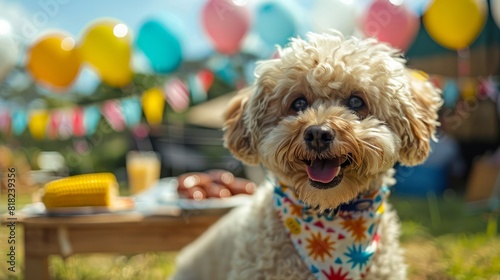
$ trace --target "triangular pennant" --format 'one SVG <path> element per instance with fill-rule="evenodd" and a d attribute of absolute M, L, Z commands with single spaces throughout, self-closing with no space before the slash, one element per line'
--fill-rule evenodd
<path fill-rule="evenodd" d="M 198 78 L 205 92 L 209 92 L 208 91 L 212 85 L 214 80 L 214 76 L 213 72 L 208 69 L 202 69 L 197 75 Z"/>
<path fill-rule="evenodd" d="M 161 123 L 163 118 L 164 111 L 165 105 L 165 99 L 162 91 L 158 88 L 152 88 L 143 93 L 142 98 L 142 105 L 143 109 L 147 122 L 151 125 L 157 125 Z"/>
<path fill-rule="evenodd" d="M 128 128 L 129 127 L 134 127 L 140 123 L 141 119 L 142 112 L 141 105 L 140 101 L 138 97 L 134 97 L 130 98 L 127 98 L 122 100 L 121 105 L 122 114 L 123 114 L 125 122 Z"/>
<path fill-rule="evenodd" d="M 110 125 L 112 129 L 118 132 L 124 130 L 125 126 L 124 118 L 121 111 L 119 101 L 117 100 L 109 100 L 105 102 L 104 103 L 101 109 L 102 114 Z"/>
<path fill-rule="evenodd" d="M 33 138 L 39 140 L 43 139 L 45 136 L 46 129 L 49 116 L 48 112 L 45 110 L 35 110 L 30 112 L 30 114 L 28 124 L 28 128 Z"/>
<path fill-rule="evenodd" d="M 165 98 L 168 103 L 172 108 L 175 112 L 181 112 L 188 108 L 189 104 L 189 92 L 187 87 L 181 80 L 177 78 L 173 78 L 166 83 L 164 88 Z"/>
<path fill-rule="evenodd" d="M 47 135 L 50 139 L 54 139 L 58 137 L 59 133 L 59 129 L 62 118 L 62 111 L 58 110 L 52 110 L 49 115 L 49 119 L 47 129 Z"/>
<path fill-rule="evenodd" d="M 207 97 L 207 93 L 203 86 L 201 81 L 198 77 L 197 75 L 190 75 L 188 79 L 189 86 L 189 90 L 193 104 L 201 103 L 202 102 L 206 101 Z"/>
<path fill-rule="evenodd" d="M 82 108 L 81 107 L 77 107 L 76 109 L 75 107 L 72 113 L 72 118 L 73 134 L 78 137 L 81 137 L 85 135 L 84 116 L 84 112 Z"/>
<path fill-rule="evenodd" d="M 27 116 L 26 111 L 21 109 L 18 109 L 13 112 L 11 117 L 12 119 L 12 123 L 11 125 L 13 134 L 15 135 L 21 135 L 25 130 L 27 126 Z"/>
<path fill-rule="evenodd" d="M 11 114 L 9 110 L 6 110 L 0 113 L 0 131 L 2 131 L 7 134 L 10 134 L 11 128 Z"/>
<path fill-rule="evenodd" d="M 73 131 L 72 114 L 71 110 L 65 109 L 66 110 L 61 110 L 61 117 L 58 130 L 60 140 L 61 139 L 68 139 L 73 135 Z"/>
<path fill-rule="evenodd" d="M 84 108 L 84 112 L 83 121 L 86 134 L 87 135 L 91 135 L 95 133 L 101 117 L 100 111 L 98 107 L 94 105 L 92 105 Z"/>

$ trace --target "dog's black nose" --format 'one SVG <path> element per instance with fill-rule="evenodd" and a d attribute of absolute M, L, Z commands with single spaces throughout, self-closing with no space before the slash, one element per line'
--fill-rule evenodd
<path fill-rule="evenodd" d="M 304 140 L 309 148 L 318 152 L 320 152 L 328 148 L 335 138 L 335 134 L 333 130 L 327 126 L 314 125 L 307 128 L 304 132 Z"/>

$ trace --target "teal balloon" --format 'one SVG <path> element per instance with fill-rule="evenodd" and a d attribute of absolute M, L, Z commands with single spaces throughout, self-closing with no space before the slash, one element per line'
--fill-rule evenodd
<path fill-rule="evenodd" d="M 177 69 L 182 62 L 183 57 L 180 36 L 182 27 L 180 23 L 173 18 L 167 19 L 160 19 L 152 18 L 143 23 L 139 30 L 136 42 L 137 47 L 148 59 L 153 70 L 158 73 L 169 73 Z"/>
<path fill-rule="evenodd" d="M 86 133 L 86 135 L 91 135 L 95 133 L 101 118 L 101 114 L 100 109 L 96 106 L 92 105 L 94 106 L 89 106 L 84 108 L 84 125 Z"/>
<path fill-rule="evenodd" d="M 454 108 L 460 96 L 460 91 L 457 82 L 453 80 L 449 80 L 445 85 L 443 89 L 443 94 L 444 106 L 447 108 Z"/>
<path fill-rule="evenodd" d="M 283 46 L 289 42 L 289 38 L 295 36 L 297 33 L 297 23 L 292 12 L 284 5 L 280 2 L 274 1 L 276 2 L 267 2 L 262 4 L 257 8 L 255 16 L 255 30 L 265 44 L 273 46 L 277 44 Z"/>
<path fill-rule="evenodd" d="M 12 128 L 12 132 L 16 135 L 21 135 L 25 130 L 27 126 L 27 115 L 26 111 L 22 110 L 17 110 L 12 113 L 12 124 L 11 122 Z"/>
<path fill-rule="evenodd" d="M 128 127 L 133 127 L 140 123 L 142 114 L 141 103 L 138 97 L 133 97 L 131 98 L 123 99 L 121 102 L 121 108 L 124 118 L 125 122 Z"/>

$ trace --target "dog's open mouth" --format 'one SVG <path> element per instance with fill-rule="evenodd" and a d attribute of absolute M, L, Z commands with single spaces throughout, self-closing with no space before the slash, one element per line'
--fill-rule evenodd
<path fill-rule="evenodd" d="M 338 185 L 342 181 L 343 177 L 343 168 L 347 167 L 350 163 L 349 156 L 341 156 L 337 157 L 325 159 L 320 159 L 318 158 L 310 160 L 303 160 L 306 164 L 306 171 L 308 175 L 311 185 L 316 188 L 321 189 L 327 189 L 332 188 Z"/>

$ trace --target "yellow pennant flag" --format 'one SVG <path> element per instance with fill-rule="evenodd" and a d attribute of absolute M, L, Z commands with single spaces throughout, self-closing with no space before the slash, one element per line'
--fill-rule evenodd
<path fill-rule="evenodd" d="M 142 98 L 142 105 L 143 109 L 147 122 L 151 125 L 155 125 L 160 124 L 163 118 L 163 114 L 165 106 L 165 101 L 163 93 L 159 88 L 152 88 L 143 93 Z"/>
<path fill-rule="evenodd" d="M 45 110 L 35 110 L 30 113 L 30 115 L 28 125 L 29 130 L 33 138 L 36 139 L 40 140 L 44 138 L 47 126 L 47 123 L 49 119 L 49 113 Z"/>

